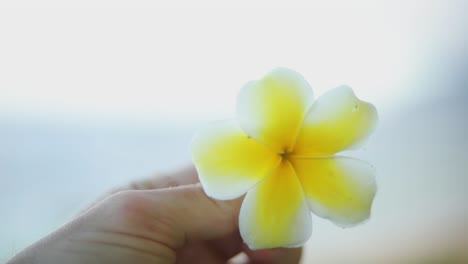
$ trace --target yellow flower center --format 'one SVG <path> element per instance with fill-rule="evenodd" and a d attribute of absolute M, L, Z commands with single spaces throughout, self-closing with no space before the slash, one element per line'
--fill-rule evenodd
<path fill-rule="evenodd" d="M 294 152 L 292 151 L 285 150 L 282 152 L 277 154 L 281 157 L 282 160 L 289 160 L 290 155 Z"/>

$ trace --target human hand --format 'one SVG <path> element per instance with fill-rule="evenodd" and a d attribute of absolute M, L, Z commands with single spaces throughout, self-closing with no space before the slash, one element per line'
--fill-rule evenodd
<path fill-rule="evenodd" d="M 207 263 L 232 263 L 236 260 L 246 263 L 298 263 L 301 255 L 301 248 L 252 251 L 243 243 L 238 230 L 238 212 L 243 198 L 227 201 L 214 200 L 206 196 L 198 180 L 195 169 L 189 168 L 169 176 L 152 178 L 147 180 L 130 184 L 128 188 L 123 188 L 115 191 L 59 229 L 20 253 L 9 262 L 9 264 L 26 263 L 138 263 Z M 231 259 L 242 252 L 248 257 Z"/>

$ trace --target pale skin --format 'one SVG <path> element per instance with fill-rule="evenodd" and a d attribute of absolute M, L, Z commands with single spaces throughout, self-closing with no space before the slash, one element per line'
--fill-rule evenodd
<path fill-rule="evenodd" d="M 301 248 L 283 248 L 255 251 L 250 250 L 242 241 L 238 229 L 238 215 L 243 198 L 227 201 L 220 201 L 207 197 L 198 181 L 195 169 L 191 167 L 166 176 L 159 176 L 130 184 L 127 188 L 121 188 L 109 194 L 56 231 L 21 252 L 7 263 L 11 264 L 28 263 L 40 264 L 45 263 L 88 263 L 92 264 L 105 263 L 125 264 L 130 263 L 207 263 L 238 263 L 231 259 L 242 252 L 247 258 L 235 258 L 242 263 L 299 263 L 301 255 Z"/>

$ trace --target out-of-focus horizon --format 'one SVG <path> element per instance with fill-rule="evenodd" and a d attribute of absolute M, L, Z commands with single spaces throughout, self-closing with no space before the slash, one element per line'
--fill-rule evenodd
<path fill-rule="evenodd" d="M 379 128 L 364 149 L 350 154 L 371 161 L 378 170 L 378 190 L 371 219 L 363 225 L 343 230 L 314 216 L 312 237 L 305 250 L 304 263 L 460 263 L 467 260 L 468 209 L 466 188 L 468 184 L 468 121 L 468 24 L 461 1 L 396 1 L 383 4 L 374 2 L 365 7 L 346 6 L 341 8 L 319 7 L 312 9 L 187 9 L 147 10 L 101 9 L 85 10 L 63 9 L 0 9 L 0 175 L 2 190 L 0 194 L 0 261 L 7 259 L 20 250 L 58 227 L 77 213 L 79 209 L 109 189 L 154 173 L 174 170 L 191 162 L 188 147 L 194 131 L 208 121 L 234 117 L 236 96 L 243 84 L 278 66 L 291 68 L 302 74 L 312 86 L 316 97 L 341 83 L 350 85 L 359 97 L 376 105 L 380 116 Z"/>

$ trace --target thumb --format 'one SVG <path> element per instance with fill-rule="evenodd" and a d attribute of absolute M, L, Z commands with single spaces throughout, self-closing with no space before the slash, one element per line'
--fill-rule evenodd
<path fill-rule="evenodd" d="M 207 196 L 203 190 L 201 184 L 197 184 L 187 185 L 164 189 L 145 191 L 154 201 L 152 207 L 157 221 L 164 225 L 168 226 L 167 235 L 176 241 L 176 245 L 182 245 L 188 240 L 209 240 L 224 236 L 232 233 L 238 229 L 238 216 L 243 197 L 232 200 L 216 200 Z"/>

